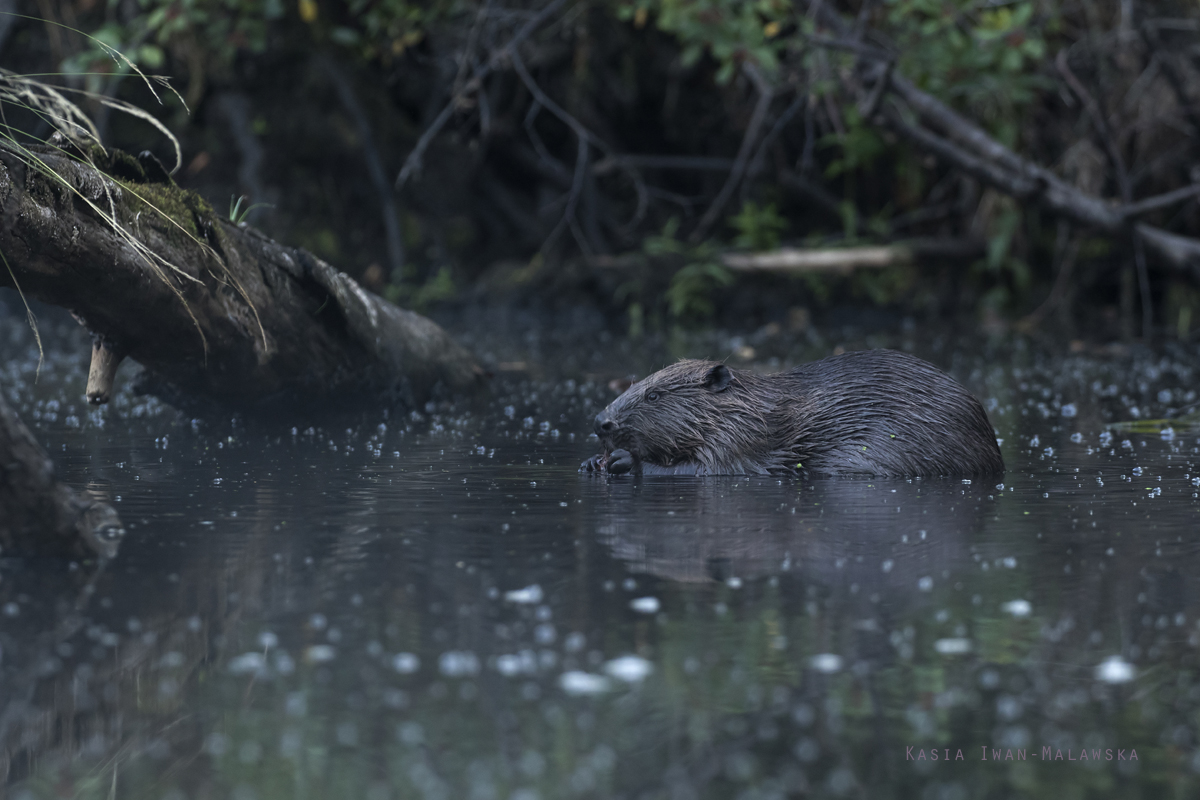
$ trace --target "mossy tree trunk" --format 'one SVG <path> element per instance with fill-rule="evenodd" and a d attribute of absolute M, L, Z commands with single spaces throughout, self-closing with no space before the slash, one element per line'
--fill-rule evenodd
<path fill-rule="evenodd" d="M 307 251 L 280 245 L 252 229 L 221 219 L 201 197 L 177 187 L 148 153 L 137 159 L 116 151 L 105 154 L 97 148 L 74 154 L 54 148 L 21 150 L 0 144 L 0 248 L 9 268 L 0 271 L 0 285 L 16 286 L 27 295 L 71 310 L 96 336 L 89 398 L 103 403 L 117 363 L 126 355 L 144 366 L 153 382 L 164 382 L 180 395 L 242 408 L 298 402 L 303 405 L 364 401 L 421 404 L 438 393 L 463 394 L 479 390 L 485 377 L 471 355 L 430 320 L 386 302 Z"/>

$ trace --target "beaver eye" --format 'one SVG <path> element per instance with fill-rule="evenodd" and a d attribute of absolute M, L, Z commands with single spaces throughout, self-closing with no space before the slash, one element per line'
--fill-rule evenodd
<path fill-rule="evenodd" d="M 654 402 L 658 400 L 660 396 L 658 392 L 651 392 L 646 395 L 646 399 L 651 402 Z"/>

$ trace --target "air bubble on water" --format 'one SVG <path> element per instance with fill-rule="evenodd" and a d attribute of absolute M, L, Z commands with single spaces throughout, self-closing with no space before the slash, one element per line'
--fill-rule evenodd
<path fill-rule="evenodd" d="M 604 664 L 604 671 L 610 676 L 629 683 L 641 682 L 653 672 L 653 664 L 646 659 L 635 655 L 627 655 L 610 660 Z"/>
<path fill-rule="evenodd" d="M 559 679 L 559 685 L 562 690 L 571 695 L 592 695 L 599 694 L 609 691 L 612 687 L 610 679 L 604 676 L 577 670 L 572 670 L 563 673 Z"/>
<path fill-rule="evenodd" d="M 417 671 L 420 666 L 420 659 L 414 654 L 406 652 L 400 652 L 395 655 L 392 660 L 392 666 L 395 671 L 401 674 L 411 674 Z"/>
<path fill-rule="evenodd" d="M 1133 680 L 1135 676 L 1135 670 L 1134 666 L 1117 655 L 1113 655 L 1104 660 L 1095 669 L 1095 678 L 1103 683 L 1116 684 L 1126 683 Z"/>
<path fill-rule="evenodd" d="M 231 673 L 236 675 L 249 674 L 256 674 L 265 671 L 265 659 L 262 653 L 255 652 L 246 652 L 232 659 L 228 665 L 228 669 Z"/>
<path fill-rule="evenodd" d="M 335 658 L 336 654 L 335 648 L 329 645 L 314 645 L 307 648 L 305 652 L 305 660 L 309 663 L 315 664 L 324 663 L 331 661 Z"/>
<path fill-rule="evenodd" d="M 535 604 L 540 603 L 543 598 L 543 591 L 539 585 L 534 584 L 521 589 L 506 591 L 503 598 L 508 602 L 519 604 Z"/>
<path fill-rule="evenodd" d="M 959 637 L 952 637 L 935 640 L 934 647 L 937 653 L 944 655 L 962 655 L 970 652 L 972 648 L 972 643 L 970 639 Z"/>
<path fill-rule="evenodd" d="M 439 659 L 439 670 L 448 677 L 461 677 L 478 674 L 479 670 L 479 659 L 472 651 L 446 651 Z"/>
<path fill-rule="evenodd" d="M 649 614 L 653 614 L 658 612 L 661 606 L 660 602 L 657 597 L 648 596 L 634 599 L 629 604 L 631 609 L 640 613 Z"/>
<path fill-rule="evenodd" d="M 1027 600 L 1021 599 L 1016 599 L 1002 604 L 1001 609 L 1015 617 L 1021 618 L 1029 616 L 1032 610 L 1031 605 Z"/>
<path fill-rule="evenodd" d="M 810 666 L 815 670 L 822 673 L 829 674 L 837 672 L 842 668 L 843 660 L 839 655 L 831 653 L 823 653 L 813 656 L 810 660 Z"/>
<path fill-rule="evenodd" d="M 214 756 L 221 756 L 227 751 L 229 743 L 228 737 L 220 733 L 215 732 L 210 734 L 205 738 L 204 745 L 204 750 Z"/>

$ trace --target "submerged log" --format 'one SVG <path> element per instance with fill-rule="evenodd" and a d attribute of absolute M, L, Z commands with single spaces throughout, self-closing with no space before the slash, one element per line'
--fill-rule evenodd
<path fill-rule="evenodd" d="M 399 402 L 415 406 L 440 393 L 466 394 L 481 388 L 484 375 L 472 356 L 435 323 L 369 293 L 352 279 L 305 250 L 281 245 L 252 229 L 219 217 L 200 196 L 177 187 L 147 152 L 136 159 L 118 151 L 105 152 L 95 147 L 74 156 L 51 146 L 26 149 L 0 142 L 0 249 L 9 267 L 0 271 L 0 285 L 15 286 L 29 296 L 70 309 L 97 336 L 88 392 L 91 402 L 104 402 L 121 356 L 129 356 L 145 367 L 153 383 L 165 382 L 178 395 L 241 408 L 288 402 Z"/>
<path fill-rule="evenodd" d="M 53 463 L 15 412 L 0 395 L 0 552 L 3 556 L 24 555 L 48 555 L 80 558 L 98 556 L 109 558 L 115 554 L 124 531 L 116 512 L 108 505 L 79 494 L 56 480 Z"/>

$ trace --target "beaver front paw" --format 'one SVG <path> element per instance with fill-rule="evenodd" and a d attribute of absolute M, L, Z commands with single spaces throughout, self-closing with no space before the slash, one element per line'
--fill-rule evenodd
<path fill-rule="evenodd" d="M 619 475 L 629 473 L 635 469 L 637 462 L 633 454 L 626 450 L 619 449 L 607 454 L 597 454 L 582 462 L 579 469 L 580 472 L 606 472 L 612 475 Z"/>
<path fill-rule="evenodd" d="M 636 465 L 635 459 L 632 453 L 626 450 L 621 449 L 617 449 L 610 454 L 607 461 L 606 468 L 609 474 L 616 475 L 628 473 L 633 470 Z"/>
<path fill-rule="evenodd" d="M 579 471 L 582 472 L 598 472 L 603 471 L 605 462 L 605 454 L 597 454 L 582 462 Z"/>

